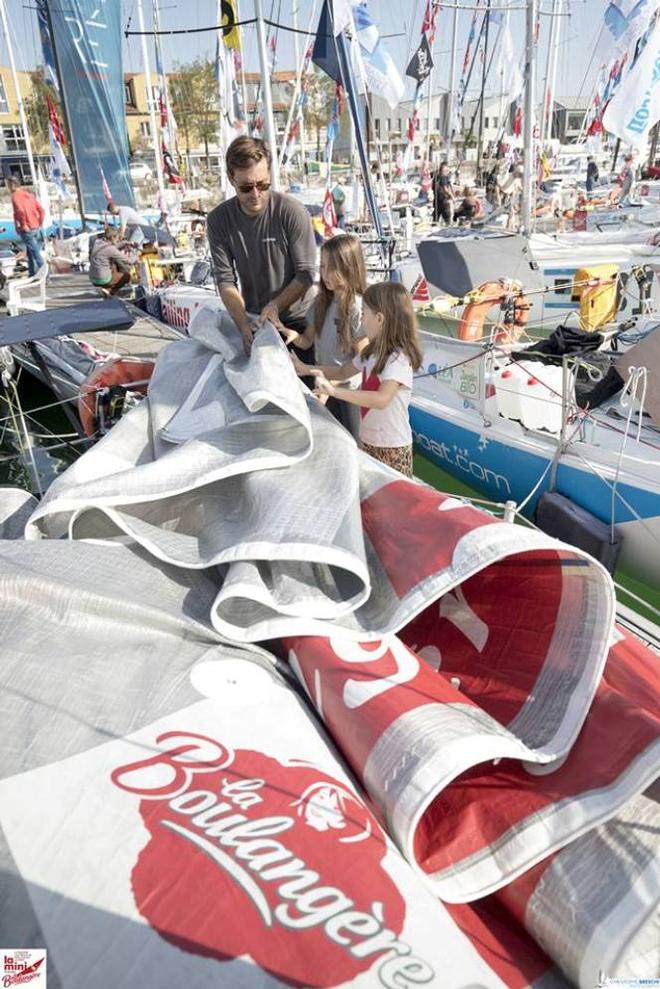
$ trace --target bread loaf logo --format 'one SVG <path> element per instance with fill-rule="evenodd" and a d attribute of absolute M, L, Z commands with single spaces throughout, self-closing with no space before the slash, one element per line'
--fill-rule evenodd
<path fill-rule="evenodd" d="M 111 780 L 119 788 L 140 798 L 139 809 L 150 839 L 138 857 L 131 879 L 137 909 L 161 936 L 184 951 L 224 961 L 249 956 L 255 964 L 291 986 L 335 987 L 371 969 L 375 986 L 396 987 L 412 978 L 417 985 L 433 981 L 434 972 L 401 937 L 405 915 L 405 902 L 381 864 L 387 849 L 378 825 L 358 798 L 346 787 L 304 762 L 284 765 L 260 752 L 228 749 L 211 738 L 191 733 L 168 732 L 155 739 L 158 751 L 152 757 L 115 769 Z"/>

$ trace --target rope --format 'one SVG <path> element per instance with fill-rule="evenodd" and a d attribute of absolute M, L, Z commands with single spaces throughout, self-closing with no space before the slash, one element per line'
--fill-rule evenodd
<path fill-rule="evenodd" d="M 660 545 L 660 540 L 650 528 L 646 522 L 621 493 L 617 489 L 616 496 L 634 517 L 648 532 L 652 539 Z M 611 482 L 601 474 L 595 466 L 589 461 L 575 448 L 573 452 L 586 466 L 590 468 L 603 483 L 612 488 Z"/>
<path fill-rule="evenodd" d="M 597 425 L 623 435 L 627 437 L 627 432 L 615 426 L 606 420 L 596 417 L 590 409 L 582 409 L 581 412 L 583 419 L 587 418 L 591 420 Z M 594 369 L 586 362 L 578 356 L 567 355 L 566 359 L 569 364 L 573 364 L 576 370 L 580 365 L 584 366 L 590 373 Z M 546 387 L 548 391 L 563 400 L 563 394 L 554 389 L 529 370 L 527 375 Z M 646 439 L 641 438 L 641 413 L 638 428 L 637 442 L 641 445 L 646 446 L 654 450 L 660 450 L 660 448 Z M 509 356 L 507 352 L 500 347 L 494 346 L 493 350 L 504 356 Z M 600 380 L 597 376 L 591 379 L 595 381 Z M 644 389 L 644 398 L 646 393 Z"/>
<path fill-rule="evenodd" d="M 7 392 L 11 388 L 19 411 L 19 415 L 25 441 L 25 446 L 30 462 L 39 496 L 43 497 L 43 490 L 40 476 L 35 459 L 33 447 L 30 436 L 27 429 L 27 425 L 22 410 L 16 382 L 10 378 L 6 383 Z M 17 435 L 21 435 L 20 434 L 17 428 Z"/>
<path fill-rule="evenodd" d="M 454 364 L 444 366 L 433 371 L 426 372 L 422 374 L 413 375 L 413 382 L 424 378 L 431 377 L 437 378 L 439 374 L 462 366 L 476 360 L 480 360 L 488 354 L 491 348 L 484 348 L 481 352 Z"/>
<path fill-rule="evenodd" d="M 647 383 L 647 367 L 631 367 L 629 376 L 619 400 L 622 408 L 628 408 L 628 413 L 616 467 L 614 482 L 612 486 L 611 507 L 611 542 L 614 542 L 615 499 L 617 492 L 624 452 L 632 420 L 635 402 L 640 386 L 642 391 L 642 396 L 640 401 L 636 440 L 639 444 L 642 425 L 643 409 L 646 397 Z"/>

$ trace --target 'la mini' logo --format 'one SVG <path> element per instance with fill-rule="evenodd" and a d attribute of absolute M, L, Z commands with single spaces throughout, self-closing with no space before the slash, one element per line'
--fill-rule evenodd
<path fill-rule="evenodd" d="M 9 989 L 14 986 L 30 985 L 34 989 L 46 987 L 46 960 L 47 952 L 43 949 L 0 949 L 0 956 L 2 960 L 2 967 L 1 982 L 3 989 Z"/>

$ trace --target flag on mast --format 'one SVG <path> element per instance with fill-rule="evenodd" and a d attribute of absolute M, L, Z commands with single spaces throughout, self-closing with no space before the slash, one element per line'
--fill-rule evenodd
<path fill-rule="evenodd" d="M 430 46 L 426 34 L 423 33 L 419 46 L 410 61 L 406 70 L 406 75 L 414 79 L 420 84 L 424 82 L 429 75 L 434 65 Z"/>
<path fill-rule="evenodd" d="M 324 227 L 324 233 L 326 237 L 332 236 L 337 226 L 337 220 L 334 205 L 334 200 L 329 183 L 326 187 L 322 210 L 322 216 Z"/>
<path fill-rule="evenodd" d="M 603 116 L 603 124 L 605 129 L 626 143 L 643 150 L 647 146 L 650 130 L 660 118 L 660 17 L 650 33 L 643 50 L 618 87 L 615 94 L 606 107 Z"/>
<path fill-rule="evenodd" d="M 227 47 L 239 51 L 241 48 L 240 29 L 238 26 L 238 21 L 237 0 L 221 0 L 221 26 L 224 42 Z"/>
<path fill-rule="evenodd" d="M 171 153 L 163 140 L 161 146 L 163 169 L 165 176 L 171 185 L 183 186 L 183 180 L 178 168 Z"/>
<path fill-rule="evenodd" d="M 69 193 L 64 180 L 72 174 L 64 150 L 66 141 L 63 127 L 58 115 L 53 99 L 47 94 L 47 103 L 49 123 L 49 137 L 51 152 L 51 176 L 60 198 L 69 198 Z"/>
<path fill-rule="evenodd" d="M 429 44 L 432 46 L 435 40 L 436 32 L 436 24 L 439 11 L 441 6 L 439 0 L 427 0 L 426 8 L 422 28 L 422 32 L 428 36 Z"/>
<path fill-rule="evenodd" d="M 366 0 L 353 5 L 353 14 L 359 57 L 361 62 L 366 86 L 369 91 L 380 96 L 393 108 L 401 101 L 404 93 L 404 83 L 391 57 L 383 44 L 377 27 L 369 13 Z"/>

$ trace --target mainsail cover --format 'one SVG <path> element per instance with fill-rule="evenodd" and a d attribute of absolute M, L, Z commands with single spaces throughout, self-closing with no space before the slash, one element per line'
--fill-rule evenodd
<path fill-rule="evenodd" d="M 65 107 L 82 205 L 85 212 L 102 212 L 106 206 L 103 184 L 103 176 L 119 204 L 134 206 L 134 195 L 128 169 L 128 140 L 125 120 L 121 20 L 121 3 L 103 0 L 37 0 L 42 14 L 41 22 L 42 42 L 48 25 L 51 32 L 51 41 L 59 77 L 60 91 Z"/>
<path fill-rule="evenodd" d="M 54 986 L 116 986 L 118 965 L 132 960 L 125 985 L 153 984 L 323 987 L 421 984 L 463 987 L 594 986 L 605 958 L 608 975 L 652 974 L 657 876 L 658 667 L 641 645 L 613 628 L 612 582 L 599 565 L 576 549 L 496 519 L 400 475 L 360 454 L 351 438 L 298 382 L 276 330 L 262 327 L 248 360 L 237 334 L 210 308 L 192 321 L 193 339 L 173 343 L 160 357 L 147 398 L 54 484 L 27 523 L 28 540 L 0 541 L 1 708 L 5 743 L 0 761 L 0 848 L 8 881 L 0 922 L 4 944 L 47 945 Z M 11 536 L 31 505 L 16 497 L 3 512 Z"/>

